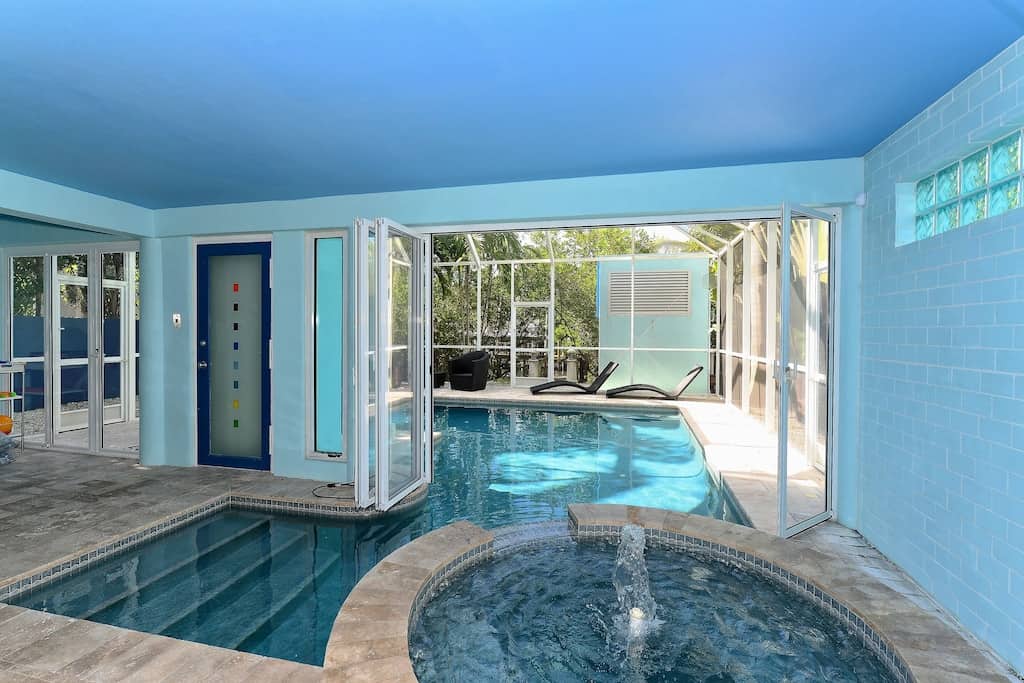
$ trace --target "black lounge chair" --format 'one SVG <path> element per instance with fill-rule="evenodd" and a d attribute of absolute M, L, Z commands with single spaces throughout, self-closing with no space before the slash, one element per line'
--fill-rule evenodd
<path fill-rule="evenodd" d="M 610 361 L 592 383 L 588 385 L 573 382 L 566 380 L 556 380 L 536 385 L 530 388 L 531 393 L 535 395 L 544 392 L 554 389 L 563 388 L 569 389 L 586 394 L 595 394 L 604 384 L 613 373 L 619 366 L 618 362 Z"/>
<path fill-rule="evenodd" d="M 449 379 L 452 390 L 475 391 L 485 389 L 489 370 L 489 355 L 487 351 L 480 350 L 467 353 L 450 361 L 449 366 Z"/>
<path fill-rule="evenodd" d="M 687 373 L 679 384 L 670 392 L 649 384 L 636 384 L 628 385 L 609 390 L 607 393 L 608 398 L 622 397 L 623 398 L 657 398 L 669 400 L 678 400 L 679 398 L 688 387 L 699 375 L 704 370 L 703 366 L 698 365 L 693 368 Z M 642 391 L 658 394 L 658 396 L 622 396 L 624 394 Z"/>

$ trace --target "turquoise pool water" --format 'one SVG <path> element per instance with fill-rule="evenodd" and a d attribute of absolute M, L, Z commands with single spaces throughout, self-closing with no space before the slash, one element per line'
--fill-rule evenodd
<path fill-rule="evenodd" d="M 15 604 L 153 633 L 317 665 L 321 664 L 332 623 L 347 594 L 364 574 L 390 552 L 430 530 L 462 518 L 487 527 L 564 518 L 570 502 L 628 503 L 657 506 L 731 519 L 731 509 L 706 469 L 701 452 L 678 416 L 618 412 L 586 413 L 519 409 L 437 407 L 434 429 L 442 435 L 435 448 L 435 481 L 423 506 L 381 520 L 349 522 L 235 511 L 222 512 L 14 600 Z"/>
<path fill-rule="evenodd" d="M 737 521 L 734 511 L 706 466 L 703 454 L 689 429 L 676 413 L 589 412 L 504 408 L 436 407 L 434 426 L 442 438 L 435 448 L 435 486 L 431 487 L 427 510 L 435 527 L 457 519 L 467 519 L 486 528 L 566 517 L 569 502 L 594 502 L 653 506 Z"/>

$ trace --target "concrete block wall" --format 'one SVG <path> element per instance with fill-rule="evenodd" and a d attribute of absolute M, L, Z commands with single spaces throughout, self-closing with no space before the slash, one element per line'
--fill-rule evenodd
<path fill-rule="evenodd" d="M 866 205 L 862 239 L 862 288 L 859 526 L 865 537 L 912 575 L 969 629 L 990 644 L 1019 671 L 1024 669 L 1024 208 L 897 248 L 896 232 L 904 221 L 897 195 L 918 179 L 1024 125 L 1024 37 L 922 112 L 867 155 L 865 162 Z"/>

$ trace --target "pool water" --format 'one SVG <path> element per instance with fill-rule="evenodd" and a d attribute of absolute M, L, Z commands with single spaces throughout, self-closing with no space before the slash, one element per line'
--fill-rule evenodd
<path fill-rule="evenodd" d="M 189 525 L 135 549 L 92 566 L 80 574 L 56 582 L 14 600 L 17 605 L 166 636 L 316 665 L 322 664 L 329 633 L 342 603 L 359 579 L 388 554 L 425 531 L 407 519 L 350 523 L 251 512 L 224 511 Z"/>
<path fill-rule="evenodd" d="M 647 549 L 645 559 L 658 623 L 638 639 L 616 615 L 621 611 L 613 581 L 616 546 L 601 542 L 576 543 L 566 539 L 523 549 L 489 560 L 456 577 L 440 594 L 426 604 L 410 636 L 410 648 L 418 678 L 425 683 L 437 681 L 644 681 L 648 682 L 735 681 L 893 681 L 887 669 L 852 632 L 810 602 L 762 578 L 714 560 L 657 548 Z"/>
<path fill-rule="evenodd" d="M 594 502 L 650 505 L 730 519 L 734 514 L 707 470 L 700 450 L 678 415 L 615 412 L 592 413 L 487 408 L 437 407 L 434 428 L 441 436 L 435 447 L 435 474 L 425 505 L 376 520 L 342 521 L 234 511 L 222 512 L 16 599 L 14 604 L 147 632 L 317 665 L 322 664 L 329 633 L 338 610 L 357 581 L 390 552 L 421 535 L 461 518 L 488 527 L 565 518 L 569 502 Z"/>
<path fill-rule="evenodd" d="M 506 408 L 437 407 L 433 426 L 442 436 L 435 448 L 434 477 L 427 508 L 435 527 L 463 518 L 486 528 L 566 517 L 568 504 L 586 502 L 653 506 L 735 521 L 736 515 L 708 470 L 700 447 L 678 413 L 586 412 Z"/>

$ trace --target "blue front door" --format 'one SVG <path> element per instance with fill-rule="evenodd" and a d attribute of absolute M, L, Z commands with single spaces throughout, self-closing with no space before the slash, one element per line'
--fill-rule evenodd
<path fill-rule="evenodd" d="M 252 243 L 199 245 L 197 253 L 198 318 L 197 322 L 198 464 L 215 465 L 270 470 L 270 335 L 271 331 L 270 242 Z"/>

